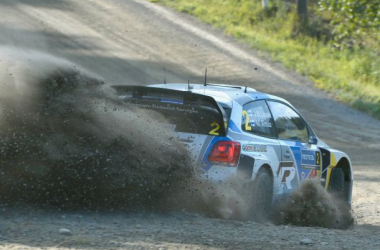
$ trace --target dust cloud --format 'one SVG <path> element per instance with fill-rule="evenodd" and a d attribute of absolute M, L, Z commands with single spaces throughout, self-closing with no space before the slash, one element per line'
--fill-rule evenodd
<path fill-rule="evenodd" d="M 173 138 L 174 134 L 153 121 L 149 112 L 136 112 L 121 104 L 112 89 L 105 85 L 102 80 L 67 61 L 34 51 L 17 51 L 7 48 L 0 48 L 0 205 L 32 204 L 40 206 L 56 206 L 60 208 L 95 208 L 99 206 L 109 208 L 122 208 L 130 205 L 143 204 L 148 207 L 160 202 L 162 197 L 178 183 L 190 176 L 192 170 L 189 163 L 186 151 L 180 142 L 166 138 Z"/>
<path fill-rule="evenodd" d="M 283 201 L 280 201 L 274 206 L 272 220 L 277 224 L 290 224 L 298 226 L 315 227 L 321 227 L 339 229 L 345 229 L 352 225 L 354 221 L 351 211 L 347 203 L 339 198 L 327 192 L 316 179 L 307 179 L 301 183 L 301 185 L 291 193 L 289 198 Z"/>
<path fill-rule="evenodd" d="M 244 183 L 239 177 L 232 177 L 222 182 L 216 182 L 198 177 L 196 175 L 181 184 L 178 190 L 173 191 L 167 198 L 166 204 L 170 207 L 165 207 L 174 211 L 184 211 L 198 213 L 202 214 L 208 217 L 237 220 L 242 220 L 242 221 L 252 218 L 249 216 L 248 195 L 246 191 Z"/>
<path fill-rule="evenodd" d="M 239 181 L 232 179 L 222 184 L 200 179 L 195 175 L 185 148 L 176 138 L 174 133 L 154 120 L 159 114 L 136 109 L 121 103 L 113 89 L 108 86 L 98 77 L 65 60 L 35 51 L 18 51 L 7 48 L 0 48 L 0 186 L 0 206 L 7 206 L 28 204 L 40 207 L 53 207 L 73 209 L 130 209 L 166 212 L 183 210 L 200 213 L 208 216 L 229 219 L 243 219 L 247 213 L 244 199 L 240 194 L 242 187 Z"/>
<path fill-rule="evenodd" d="M 271 211 L 267 220 L 256 217 L 254 212 L 250 206 L 251 199 L 255 199 L 252 195 L 252 186 L 238 177 L 234 177 L 220 183 L 204 180 L 194 179 L 192 184 L 183 188 L 183 192 L 176 192 L 175 195 L 177 204 L 177 209 L 182 208 L 187 211 L 201 213 L 209 217 L 237 220 L 243 221 L 252 220 L 263 223 L 267 222 L 271 222 L 277 225 L 285 225 L 289 224 L 297 226 L 312 227 L 319 227 L 339 229 L 345 229 L 351 226 L 354 221 L 351 211 L 347 203 L 334 195 L 327 192 L 316 179 L 307 179 L 287 197 L 276 201 Z M 174 204 L 174 202 L 169 202 L 165 204 Z"/>
<path fill-rule="evenodd" d="M 186 211 L 200 213 L 209 217 L 244 221 L 251 220 L 262 223 L 268 222 L 278 225 L 285 225 L 289 224 L 297 226 L 310 227 L 320 227 L 338 229 L 346 229 L 353 225 L 354 221 L 349 205 L 339 197 L 326 191 L 316 179 L 307 179 L 287 197 L 280 199 L 275 202 L 271 211 L 267 219 L 257 218 L 250 205 L 252 199 L 256 199 L 252 195 L 252 186 L 237 175 L 219 183 L 214 182 L 197 178 L 192 179 L 191 182 L 187 181 L 180 191 L 173 193 L 175 198 L 165 204 L 177 204 L 176 210 L 182 209 Z"/>

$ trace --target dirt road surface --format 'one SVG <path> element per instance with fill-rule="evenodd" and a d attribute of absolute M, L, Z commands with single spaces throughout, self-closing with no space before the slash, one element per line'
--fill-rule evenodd
<path fill-rule="evenodd" d="M 155 5 L 144 0 L 78 0 L 0 0 L 0 46 L 25 51 L 31 49 L 68 59 L 102 78 L 109 84 L 153 84 L 163 81 L 163 68 L 167 70 L 167 82 L 202 82 L 204 67 L 208 68 L 210 81 L 245 85 L 286 98 L 294 104 L 306 118 L 319 136 L 330 145 L 349 154 L 354 166 L 354 189 L 352 206 L 357 225 L 345 231 L 303 227 L 262 225 L 251 222 L 238 222 L 206 218 L 198 215 L 182 213 L 165 215 L 140 213 L 128 214 L 74 212 L 70 213 L 39 211 L 0 209 L 0 248 L 7 249 L 64 248 L 87 249 L 197 249 L 380 249 L 380 170 L 380 122 L 337 101 L 327 94 L 314 88 L 307 79 L 284 69 L 278 64 L 258 58 L 255 52 L 192 18 Z M 313 242 L 300 242 L 307 238 Z M 70 232 L 60 231 L 68 228 Z"/>

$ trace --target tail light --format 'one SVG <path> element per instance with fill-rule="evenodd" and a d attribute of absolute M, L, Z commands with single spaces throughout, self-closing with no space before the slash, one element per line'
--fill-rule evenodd
<path fill-rule="evenodd" d="M 215 143 L 208 157 L 208 161 L 212 163 L 224 164 L 226 165 L 233 166 L 237 166 L 239 160 L 241 148 L 241 146 L 239 142 L 227 141 L 222 141 Z"/>

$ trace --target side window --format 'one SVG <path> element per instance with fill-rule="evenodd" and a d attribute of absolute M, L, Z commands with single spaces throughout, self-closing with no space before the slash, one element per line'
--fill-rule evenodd
<path fill-rule="evenodd" d="M 269 100 L 268 104 L 271 110 L 276 126 L 279 138 L 282 139 L 295 140 L 304 142 L 308 141 L 308 132 L 306 124 L 303 120 L 293 109 L 286 105 L 278 102 L 270 102 Z"/>
<path fill-rule="evenodd" d="M 261 136 L 268 137 L 272 137 L 270 138 L 276 137 L 276 133 L 272 117 L 265 101 L 255 101 L 244 105 L 242 115 L 242 130 L 246 132 Z"/>

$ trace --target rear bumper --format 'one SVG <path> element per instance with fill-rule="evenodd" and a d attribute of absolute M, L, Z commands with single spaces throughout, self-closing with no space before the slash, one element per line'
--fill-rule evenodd
<path fill-rule="evenodd" d="M 215 182 L 222 182 L 234 177 L 237 173 L 237 168 L 235 167 L 219 166 L 218 165 L 211 167 L 208 171 L 204 171 L 204 172 L 200 174 L 199 178 L 203 180 L 207 180 Z"/>

